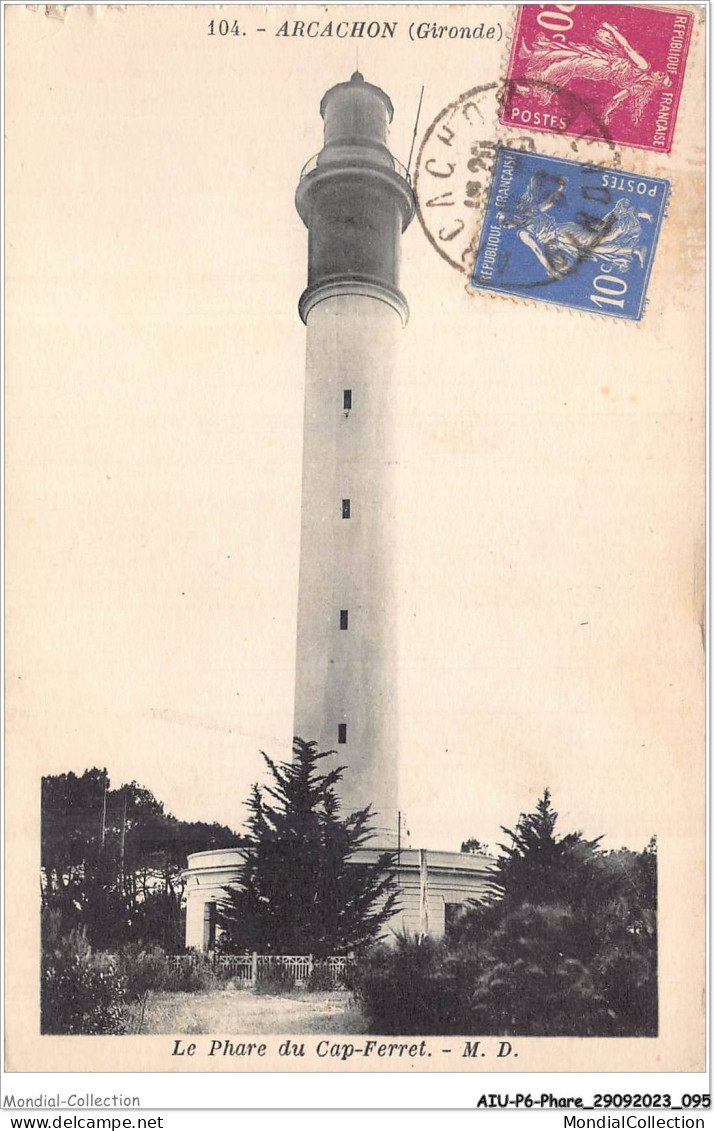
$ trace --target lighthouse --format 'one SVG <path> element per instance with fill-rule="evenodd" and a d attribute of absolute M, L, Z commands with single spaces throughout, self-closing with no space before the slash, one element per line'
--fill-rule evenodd
<path fill-rule="evenodd" d="M 396 389 L 398 344 L 408 317 L 408 304 L 399 287 L 400 238 L 414 216 L 414 200 L 407 172 L 391 154 L 386 139 L 394 108 L 386 93 L 356 72 L 349 80 L 329 88 L 319 105 L 324 123 L 324 147 L 303 169 L 296 192 L 296 208 L 308 230 L 308 280 L 297 307 L 307 328 L 294 735 L 335 752 L 334 764 L 346 767 L 340 787 L 343 814 L 372 805 L 374 839 L 355 853 L 350 864 L 375 864 L 384 848 L 395 848 L 399 903 L 387 937 L 393 940 L 399 930 L 442 936 L 468 903 L 482 898 L 488 886 L 490 859 L 485 856 L 407 846 L 399 834 L 398 768 L 400 755 L 397 683 Z M 212 951 L 216 941 L 216 909 L 229 885 L 241 883 L 242 849 L 226 848 L 190 854 L 186 871 L 186 946 Z M 434 791 L 450 788 L 435 776 Z"/>
<path fill-rule="evenodd" d="M 307 335 L 294 734 L 336 752 L 338 763 L 346 767 L 340 790 L 345 813 L 372 804 L 380 839 L 386 842 L 396 837 L 398 817 L 398 748 L 397 656 L 395 384 L 399 338 L 408 317 L 408 304 L 399 287 L 400 238 L 414 215 L 414 200 L 407 173 L 390 152 L 387 141 L 394 108 L 385 92 L 355 72 L 350 80 L 329 88 L 319 106 L 324 123 L 324 148 L 304 167 L 296 193 L 296 207 L 308 230 L 308 282 L 298 304 Z"/>

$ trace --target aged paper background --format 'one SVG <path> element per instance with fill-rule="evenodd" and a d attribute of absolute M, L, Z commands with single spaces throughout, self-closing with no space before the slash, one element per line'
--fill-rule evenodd
<path fill-rule="evenodd" d="M 441 109 L 469 89 L 503 77 L 515 6 L 429 7 L 312 8 L 311 18 L 398 20 L 394 40 L 277 37 L 280 24 L 306 16 L 296 7 L 121 6 L 59 8 L 28 6 L 7 9 L 7 719 L 7 1045 L 9 1069 L 207 1069 L 206 1060 L 170 1062 L 171 1038 L 39 1038 L 39 804 L 41 775 L 106 765 L 114 782 L 136 778 L 180 817 L 240 824 L 247 787 L 260 774 L 259 748 L 284 757 L 291 736 L 299 527 L 304 331 L 295 307 L 305 281 L 307 236 L 292 203 L 300 168 L 322 146 L 321 94 L 359 67 L 395 104 L 391 149 L 406 163 L 421 84 L 426 86 L 418 141 Z M 650 307 L 639 325 L 466 291 L 465 279 L 434 252 L 415 219 L 403 240 L 402 286 L 411 306 L 401 373 L 401 776 L 412 843 L 454 849 L 470 834 L 492 842 L 549 784 L 565 831 L 577 827 L 610 847 L 639 847 L 658 834 L 660 894 L 660 1037 L 655 1040 L 518 1040 L 519 1069 L 696 1070 L 703 1063 L 704 901 L 704 8 L 691 5 L 695 27 L 671 156 L 624 149 L 621 168 L 665 176 L 674 188 L 649 287 Z M 500 38 L 465 41 L 410 40 L 413 20 L 501 27 Z M 244 37 L 207 36 L 211 17 L 238 18 Z M 558 138 L 533 134 L 538 152 L 567 155 Z M 212 1064 L 218 1071 L 277 1067 L 273 1062 Z M 441 1061 L 436 1050 L 429 1068 L 469 1068 L 468 1062 Z M 325 1070 L 331 1065 L 312 1057 L 298 1067 Z M 604 145 L 591 159 L 611 163 Z"/>

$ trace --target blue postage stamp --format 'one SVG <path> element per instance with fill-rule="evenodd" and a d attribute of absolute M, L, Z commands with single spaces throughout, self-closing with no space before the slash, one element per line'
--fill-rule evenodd
<path fill-rule="evenodd" d="M 554 303 L 585 311 L 634 320 L 643 318 L 647 287 L 670 189 L 668 180 L 505 148 L 499 149 L 491 191 L 471 280 L 475 288 Z"/>

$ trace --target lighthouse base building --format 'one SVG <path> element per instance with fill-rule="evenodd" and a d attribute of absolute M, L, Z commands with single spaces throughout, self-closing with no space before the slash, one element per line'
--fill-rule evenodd
<path fill-rule="evenodd" d="M 358 73 L 327 91 L 319 107 L 324 123 L 324 148 L 302 170 L 295 198 L 296 208 L 308 231 L 308 280 L 297 309 L 307 328 L 294 734 L 334 753 L 333 764 L 347 767 L 338 788 L 343 813 L 370 807 L 375 815 L 373 846 L 355 853 L 354 864 L 376 859 L 386 848 L 396 852 L 398 910 L 389 926 L 394 936 L 401 930 L 441 937 L 465 905 L 484 896 L 489 857 L 405 847 L 401 841 L 398 793 L 399 719 L 397 692 L 397 514 L 396 381 L 399 340 L 408 317 L 408 304 L 398 285 L 401 235 L 414 217 L 415 203 L 407 170 L 391 155 L 387 141 L 393 110 L 389 96 Z M 187 946 L 211 950 L 216 942 L 216 907 L 225 897 L 225 889 L 240 880 L 241 850 L 225 849 L 190 855 L 186 876 Z"/>
<path fill-rule="evenodd" d="M 447 934 L 450 926 L 470 903 L 483 899 L 491 857 L 448 851 L 436 851 L 410 848 L 401 850 L 396 870 L 398 909 L 387 927 L 383 942 L 392 943 L 401 931 L 440 938 Z M 225 889 L 238 883 L 242 863 L 240 849 L 231 848 L 197 853 L 189 856 L 186 873 L 186 946 L 201 951 L 213 950 L 217 940 L 217 907 L 226 897 Z M 367 848 L 354 855 L 354 864 L 373 862 L 380 850 Z"/>

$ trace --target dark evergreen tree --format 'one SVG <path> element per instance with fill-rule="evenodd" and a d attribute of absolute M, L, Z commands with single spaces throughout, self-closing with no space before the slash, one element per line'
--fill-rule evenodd
<path fill-rule="evenodd" d="M 42 778 L 41 887 L 43 909 L 60 915 L 62 935 L 73 929 L 84 931 L 90 947 L 115 949 L 130 940 L 159 943 L 171 951 L 183 949 L 183 872 L 188 854 L 212 848 L 238 846 L 242 840 L 229 828 L 213 823 L 179 821 L 164 810 L 164 806 L 151 792 L 134 781 L 111 790 L 107 770 L 94 768 L 78 776 L 71 772 Z"/>
<path fill-rule="evenodd" d="M 552 807 L 550 791 L 547 787 L 532 813 L 520 815 L 515 831 L 502 826 L 502 830 L 510 839 L 510 844 L 498 844 L 501 854 L 491 870 L 488 896 L 491 901 L 505 902 L 511 907 L 525 902 L 533 904 L 562 904 L 572 907 L 578 906 L 586 895 L 590 901 L 594 895 L 593 887 L 601 876 L 596 864 L 601 837 L 586 841 L 580 832 L 573 832 L 560 837 L 554 833 L 558 814 Z"/>
<path fill-rule="evenodd" d="M 247 837 L 239 887 L 226 889 L 226 898 L 218 907 L 219 945 L 224 952 L 258 951 L 262 953 L 311 954 L 317 957 L 357 950 L 377 938 L 396 909 L 393 852 L 382 852 L 374 863 L 357 863 L 353 857 L 372 838 L 370 807 L 342 816 L 336 788 L 343 775 L 344 766 L 321 773 L 321 762 L 334 752 L 318 752 L 316 743 L 294 738 L 292 762 L 278 764 L 263 754 L 270 776 L 270 784 L 264 787 L 254 786 L 248 801 Z"/>
<path fill-rule="evenodd" d="M 557 816 L 547 789 L 531 814 L 521 814 L 514 830 L 503 828 L 509 839 L 493 867 L 487 903 L 476 905 L 456 921 L 444 942 L 404 938 L 398 949 L 376 948 L 360 959 L 351 981 L 372 1033 L 471 1033 L 540 1036 L 656 1036 L 658 1029 L 657 958 L 657 858 L 654 838 L 643 852 L 600 850 L 600 838 L 588 841 L 577 831 L 560 837 L 556 832 Z"/>
<path fill-rule="evenodd" d="M 579 831 L 560 836 L 556 833 L 557 812 L 552 808 L 550 792 L 547 788 L 531 814 L 521 814 L 514 830 L 503 828 L 508 837 L 492 869 L 486 904 L 475 908 L 456 924 L 454 943 L 474 947 L 492 965 L 489 975 L 482 979 L 473 1005 L 478 1006 L 474 1023 L 487 1032 L 487 1017 L 504 1032 L 596 1035 L 654 1035 L 657 1030 L 656 844 L 653 840 L 642 854 L 628 851 L 604 852 L 599 847 L 601 837 L 587 841 Z"/>
<path fill-rule="evenodd" d="M 600 854 L 598 864 L 601 871 L 600 888 L 605 896 L 592 910 L 590 923 L 593 941 L 591 967 L 597 976 L 610 1006 L 613 1032 L 619 1035 L 627 1035 L 635 1029 L 640 1034 L 656 1035 L 658 1024 L 658 999 L 657 976 L 658 958 L 657 913 L 657 845 L 654 836 L 642 852 L 633 852 L 625 848 Z"/>

